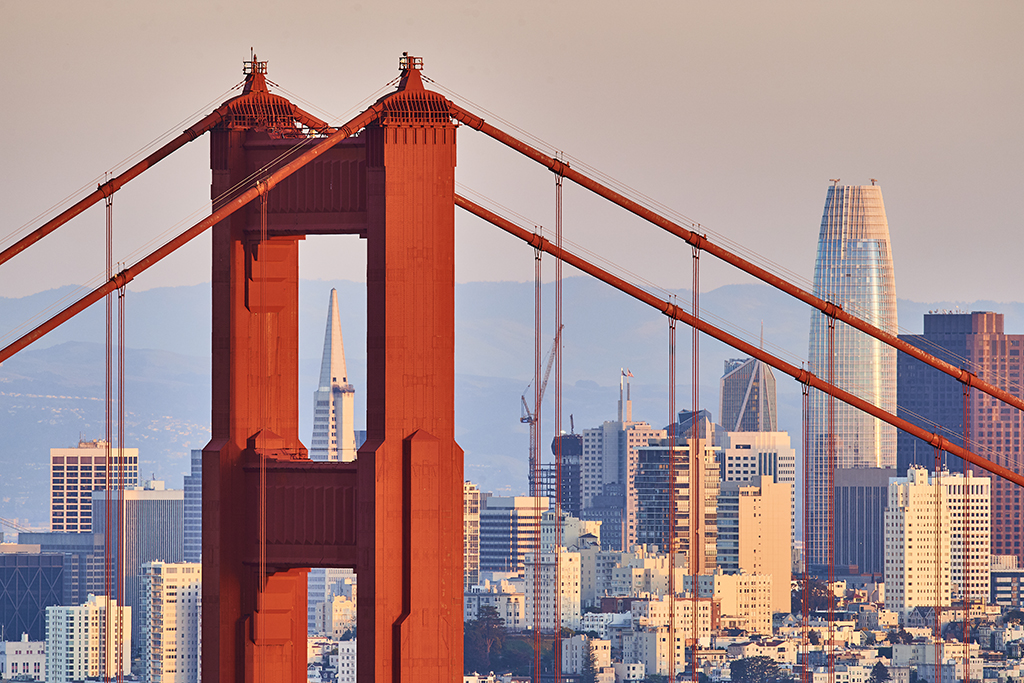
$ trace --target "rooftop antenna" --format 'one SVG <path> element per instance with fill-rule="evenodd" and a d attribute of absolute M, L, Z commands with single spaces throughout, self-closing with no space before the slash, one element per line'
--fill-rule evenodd
<path fill-rule="evenodd" d="M 574 429 L 574 423 L 573 416 L 574 415 L 570 414 L 570 434 L 575 434 Z"/>
<path fill-rule="evenodd" d="M 872 187 L 873 186 L 875 186 L 877 182 L 877 179 L 873 178 L 870 179 Z"/>
<path fill-rule="evenodd" d="M 839 178 L 834 178 L 836 179 L 830 179 L 830 182 L 832 182 L 834 187 L 835 186 L 836 186 L 840 180 Z"/>

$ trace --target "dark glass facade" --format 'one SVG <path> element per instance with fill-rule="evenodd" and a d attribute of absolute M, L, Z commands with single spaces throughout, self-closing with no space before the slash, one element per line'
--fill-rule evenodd
<path fill-rule="evenodd" d="M 45 641 L 46 632 L 46 606 L 65 605 L 64 586 L 64 556 L 56 553 L 0 553 L 0 624 L 7 640 L 17 640 L 23 633 L 27 633 L 30 641 Z"/>

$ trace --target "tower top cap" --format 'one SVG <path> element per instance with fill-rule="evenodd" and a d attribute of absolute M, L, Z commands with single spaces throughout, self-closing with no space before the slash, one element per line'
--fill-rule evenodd
<path fill-rule="evenodd" d="M 403 52 L 399 60 L 399 67 L 400 71 L 405 72 L 411 70 L 423 70 L 423 57 L 410 56 L 408 52 Z"/>

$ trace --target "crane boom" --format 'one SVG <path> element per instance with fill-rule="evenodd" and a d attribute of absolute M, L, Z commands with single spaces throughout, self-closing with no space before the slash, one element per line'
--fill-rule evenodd
<path fill-rule="evenodd" d="M 539 397 L 542 400 L 545 393 L 555 357 L 555 350 L 560 340 L 561 328 L 555 333 L 555 336 L 547 355 L 546 367 L 540 389 Z M 521 396 L 523 411 L 520 422 L 526 424 L 534 424 L 539 405 L 531 409 L 526 398 L 526 392 Z"/>

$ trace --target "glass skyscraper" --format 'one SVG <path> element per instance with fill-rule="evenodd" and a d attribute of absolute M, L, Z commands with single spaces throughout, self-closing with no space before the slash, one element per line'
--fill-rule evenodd
<path fill-rule="evenodd" d="M 833 186 L 828 189 L 820 230 L 814 280 L 814 293 L 884 330 L 897 334 L 895 281 L 888 228 L 880 186 Z M 896 413 L 896 351 L 881 342 L 837 321 L 833 333 L 832 359 L 833 381 L 837 386 L 888 411 Z M 809 459 L 809 529 L 805 530 L 805 546 L 811 565 L 822 565 L 828 562 L 829 520 L 828 516 L 829 450 L 828 396 L 818 391 L 811 391 L 808 421 Z M 892 467 L 896 465 L 896 428 L 836 400 L 833 414 L 834 468 Z M 829 380 L 829 319 L 817 309 L 812 313 L 809 342 L 809 370 L 820 378 Z"/>

